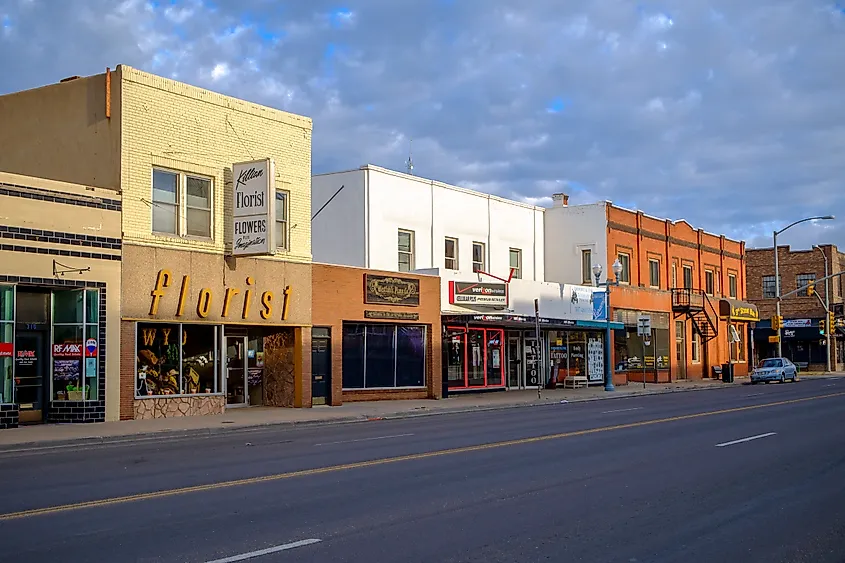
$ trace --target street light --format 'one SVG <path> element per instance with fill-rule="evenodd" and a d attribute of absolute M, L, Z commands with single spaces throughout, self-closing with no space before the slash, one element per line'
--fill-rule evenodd
<path fill-rule="evenodd" d="M 829 270 L 828 259 L 824 250 L 819 245 L 814 245 L 813 247 L 821 252 L 824 259 L 825 271 L 824 269 L 825 279 L 825 312 L 828 316 L 830 309 L 829 294 Z M 827 366 L 827 371 L 831 373 L 831 339 L 830 334 L 832 330 L 825 330 L 826 334 L 826 344 Z"/>
<path fill-rule="evenodd" d="M 612 269 L 614 276 L 614 281 L 607 280 L 604 284 L 599 283 L 603 269 L 600 264 L 593 265 L 592 270 L 596 280 L 596 287 L 605 286 L 606 328 L 605 357 L 605 391 L 614 391 L 613 378 L 613 367 L 611 361 L 611 353 L 610 349 L 611 343 L 611 329 L 610 286 L 619 284 L 619 276 L 622 271 L 622 264 L 617 258 L 612 265 Z"/>
<path fill-rule="evenodd" d="M 775 276 L 776 302 L 776 317 L 781 318 L 781 309 L 780 305 L 781 299 L 781 288 L 779 272 L 778 255 L 777 236 L 792 227 L 801 223 L 818 220 L 832 220 L 836 218 L 832 215 L 818 216 L 806 218 L 796 221 L 779 230 L 773 231 L 773 245 Z M 781 327 L 778 324 L 777 337 L 777 356 L 782 357 Z"/>

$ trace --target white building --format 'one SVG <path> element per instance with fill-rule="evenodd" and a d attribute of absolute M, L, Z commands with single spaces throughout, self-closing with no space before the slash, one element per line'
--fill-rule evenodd
<path fill-rule="evenodd" d="M 444 318 L 445 378 L 452 390 L 494 387 L 520 388 L 534 387 L 551 379 L 599 383 L 603 376 L 604 315 L 593 311 L 592 288 L 579 285 L 580 279 L 566 284 L 546 282 L 546 252 L 556 245 L 545 240 L 545 208 L 538 207 L 366 164 L 357 170 L 315 175 L 312 179 L 312 253 L 315 261 L 391 271 L 419 271 L 441 277 L 441 307 Z M 537 354 L 535 299 L 538 303 L 543 353 Z M 597 242 L 584 241 L 593 248 L 601 248 Z M 555 264 L 557 275 L 567 267 Z"/>
<path fill-rule="evenodd" d="M 564 194 L 553 194 L 553 207 L 544 210 L 545 236 L 544 256 L 546 256 L 545 271 L 546 279 L 561 283 L 581 284 L 592 285 L 592 264 L 607 265 L 607 236 L 607 202 L 573 206 L 568 206 L 568 197 Z"/>

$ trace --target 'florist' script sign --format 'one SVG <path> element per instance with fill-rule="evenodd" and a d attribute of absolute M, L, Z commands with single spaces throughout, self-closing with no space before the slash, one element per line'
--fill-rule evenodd
<path fill-rule="evenodd" d="M 275 201 L 273 190 L 275 179 L 275 167 L 272 159 L 267 159 L 233 164 L 233 256 L 243 256 L 275 253 L 275 242 L 273 238 L 275 219 Z"/>

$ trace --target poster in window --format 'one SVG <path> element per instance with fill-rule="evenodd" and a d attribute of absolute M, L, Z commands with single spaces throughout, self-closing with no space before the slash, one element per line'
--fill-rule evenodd
<path fill-rule="evenodd" d="M 588 341 L 588 380 L 592 382 L 598 381 L 602 381 L 604 368 L 603 370 L 604 357 L 602 341 L 600 339 L 590 338 Z"/>
<path fill-rule="evenodd" d="M 500 350 L 496 349 L 492 349 L 492 360 L 493 368 L 495 369 L 499 369 L 500 367 Z"/>

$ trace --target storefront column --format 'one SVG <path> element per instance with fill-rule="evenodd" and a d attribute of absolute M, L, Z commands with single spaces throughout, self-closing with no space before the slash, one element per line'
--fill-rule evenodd
<path fill-rule="evenodd" d="M 312 407 L 311 380 L 311 327 L 298 327 L 295 329 L 294 372 L 294 408 Z"/>

